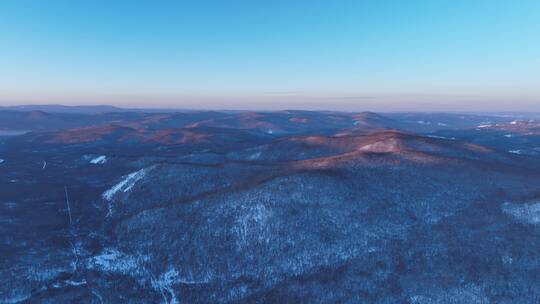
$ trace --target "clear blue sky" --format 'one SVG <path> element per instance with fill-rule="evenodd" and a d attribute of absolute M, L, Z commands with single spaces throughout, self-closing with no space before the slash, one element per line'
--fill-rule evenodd
<path fill-rule="evenodd" d="M 513 0 L 351 1 L 203 1 L 48 1 L 0 0 L 0 104 L 45 103 L 84 104 L 108 103 L 123 106 L 147 106 L 225 108 L 312 108 L 370 110 L 540 110 L 540 0 Z"/>

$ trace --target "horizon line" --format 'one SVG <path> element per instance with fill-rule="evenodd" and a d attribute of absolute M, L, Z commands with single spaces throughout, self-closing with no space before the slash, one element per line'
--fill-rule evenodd
<path fill-rule="evenodd" d="M 155 111 L 176 112 L 228 112 L 282 112 L 286 111 L 297 112 L 332 112 L 355 113 L 420 113 L 473 114 L 540 114 L 540 110 L 536 111 L 530 111 L 490 110 L 485 110 L 481 111 L 475 110 L 394 110 L 377 111 L 369 110 L 357 110 L 359 111 L 332 109 L 319 110 L 296 108 L 268 109 L 255 109 L 243 108 L 239 109 L 215 108 L 206 108 L 202 109 L 186 107 L 150 107 L 146 106 L 136 107 L 127 107 L 110 104 L 95 104 L 97 105 L 88 104 L 70 105 L 59 103 L 47 103 L 45 104 L 22 104 L 0 105 L 0 111 L 11 110 L 17 111 L 21 109 L 35 107 L 35 108 L 44 107 L 60 107 L 69 109 L 86 108 L 111 108 L 126 112 L 137 111 L 141 112 L 148 111 L 157 112 Z M 34 110 L 30 109 L 27 111 L 40 111 L 47 112 L 46 109 L 40 110 Z"/>

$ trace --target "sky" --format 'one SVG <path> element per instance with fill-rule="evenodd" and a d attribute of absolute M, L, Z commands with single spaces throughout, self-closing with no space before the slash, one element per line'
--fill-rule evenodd
<path fill-rule="evenodd" d="M 215 109 L 303 109 L 401 111 L 540 111 L 540 0 L 433 0 L 429 1 L 347 0 L 326 1 L 310 0 L 234 1 L 157 1 L 0 0 L 0 105 L 33 104 L 109 104 L 126 107 L 161 107 Z"/>

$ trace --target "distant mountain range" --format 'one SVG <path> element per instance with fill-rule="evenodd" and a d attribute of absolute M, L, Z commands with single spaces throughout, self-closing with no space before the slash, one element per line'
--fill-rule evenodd
<path fill-rule="evenodd" d="M 0 109 L 0 225 L 0 303 L 420 303 L 536 303 L 540 295 L 539 217 L 540 201 L 540 122 L 533 117 L 506 114 L 329 112 L 292 110 L 261 112 L 179 111 L 173 112 L 117 110 L 110 106 L 76 109 L 53 106 L 42 108 Z"/>
<path fill-rule="evenodd" d="M 113 112 L 117 112 L 134 111 L 107 105 L 83 106 L 72 106 L 58 105 L 53 104 L 49 105 L 28 105 L 6 106 L 0 107 L 0 110 L 19 111 L 29 112 L 36 111 L 40 111 L 52 113 L 60 113 L 83 114 L 92 114 Z"/>

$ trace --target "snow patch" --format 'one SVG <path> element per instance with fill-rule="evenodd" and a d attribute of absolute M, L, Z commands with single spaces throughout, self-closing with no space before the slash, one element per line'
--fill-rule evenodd
<path fill-rule="evenodd" d="M 80 281 L 67 280 L 64 282 L 68 285 L 73 286 L 82 286 L 87 284 L 87 281 L 84 279 L 83 279 Z"/>
<path fill-rule="evenodd" d="M 507 265 L 511 265 L 513 263 L 513 259 L 512 256 L 506 255 L 505 255 L 501 257 L 502 262 Z"/>
<path fill-rule="evenodd" d="M 513 134 L 505 134 L 504 136 L 508 138 L 514 137 L 513 136 Z"/>
<path fill-rule="evenodd" d="M 103 193 L 102 196 L 105 199 L 110 201 L 118 192 L 123 192 L 125 193 L 131 190 L 136 183 L 144 177 L 151 168 L 145 168 L 138 171 L 132 173 L 128 175 L 121 181 L 108 190 Z"/>
<path fill-rule="evenodd" d="M 0 303 L 4 303 L 8 304 L 15 303 L 20 303 L 25 301 L 31 298 L 31 294 L 29 293 L 26 293 L 22 294 L 17 294 L 12 296 L 8 298 L 0 298 Z"/>
<path fill-rule="evenodd" d="M 251 242 L 249 241 L 255 240 L 260 243 L 267 243 L 271 240 L 267 230 L 268 228 L 266 225 L 273 213 L 265 207 L 265 205 L 259 203 L 258 205 L 247 207 L 243 207 L 236 220 L 236 224 L 233 228 L 234 233 L 238 236 L 237 245 L 240 248 L 245 246 Z"/>
<path fill-rule="evenodd" d="M 158 279 L 152 279 L 151 283 L 153 288 L 161 293 L 164 300 L 164 303 L 169 304 L 175 304 L 179 303 L 175 293 L 172 287 L 178 280 L 179 274 L 177 270 L 172 268 L 166 272 L 161 274 Z M 167 292 L 169 294 L 169 298 L 166 297 L 164 292 Z"/>
<path fill-rule="evenodd" d="M 436 289 L 428 291 L 428 294 L 418 295 L 414 295 L 410 297 L 408 303 L 413 304 L 423 304 L 446 303 L 464 303 L 487 304 L 491 303 L 488 298 L 485 294 L 482 288 L 475 285 L 468 285 L 468 286 L 446 289 L 448 290 L 438 290 Z"/>
<path fill-rule="evenodd" d="M 432 135 L 428 135 L 426 136 L 430 138 L 441 139 L 449 139 L 449 138 L 442 136 Z"/>
<path fill-rule="evenodd" d="M 0 158 L 0 163 L 1 165 L 4 161 L 5 163 L 5 160 Z"/>
<path fill-rule="evenodd" d="M 506 202 L 508 203 L 503 204 L 502 208 L 503 212 L 520 221 L 525 222 L 531 224 L 536 224 L 540 223 L 540 202 L 529 203 L 525 204 L 520 204 L 512 203 Z"/>
<path fill-rule="evenodd" d="M 86 266 L 90 269 L 98 270 L 117 273 L 128 274 L 132 272 L 137 270 L 139 266 L 138 260 L 134 257 L 121 252 L 115 249 L 110 248 L 104 250 L 101 254 L 92 257 L 87 260 Z"/>
<path fill-rule="evenodd" d="M 63 288 L 67 286 L 75 286 L 73 287 L 83 286 L 87 284 L 87 281 L 84 279 L 80 280 L 82 281 L 66 280 L 62 282 L 58 282 L 51 285 L 52 288 L 57 288 L 55 289 Z"/>
<path fill-rule="evenodd" d="M 249 160 L 255 160 L 259 159 L 260 155 L 261 157 L 261 153 L 260 151 L 258 152 L 253 154 L 248 157 Z"/>
<path fill-rule="evenodd" d="M 522 154 L 522 151 L 518 149 L 519 150 L 511 150 L 507 151 L 510 153 L 517 154 Z"/>
<path fill-rule="evenodd" d="M 363 151 L 377 153 L 385 153 L 396 152 L 400 150 L 400 146 L 399 142 L 395 139 L 391 138 L 392 139 L 388 139 L 380 141 L 360 147 L 358 150 Z"/>
<path fill-rule="evenodd" d="M 92 164 L 103 164 L 107 161 L 107 157 L 104 155 L 102 155 L 97 157 L 90 160 L 91 165 Z"/>
<path fill-rule="evenodd" d="M 449 126 L 445 123 L 438 122 L 437 125 L 440 126 Z"/>

